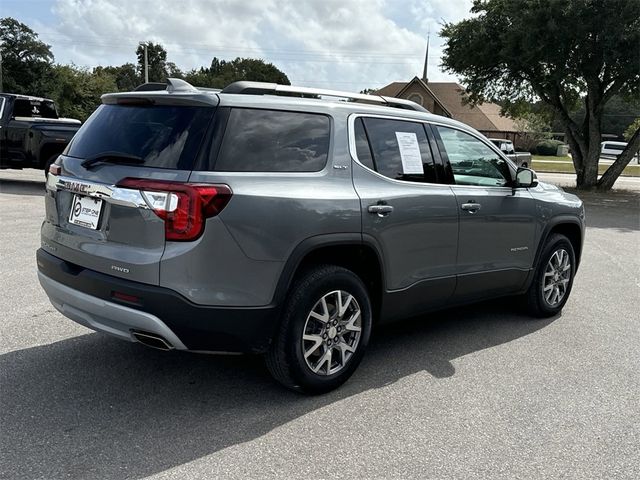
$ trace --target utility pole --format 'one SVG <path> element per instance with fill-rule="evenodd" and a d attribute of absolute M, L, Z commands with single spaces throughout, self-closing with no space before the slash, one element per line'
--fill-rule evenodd
<path fill-rule="evenodd" d="M 141 42 L 138 44 L 144 47 L 144 79 L 145 83 L 149 83 L 148 66 L 148 42 Z"/>
<path fill-rule="evenodd" d="M 2 66 L 2 52 L 0 48 L 0 92 L 3 92 L 3 83 Z"/>
<path fill-rule="evenodd" d="M 148 67 L 148 45 L 146 42 L 144 45 L 144 58 L 145 78 L 145 83 L 149 83 L 149 77 L 148 72 L 149 74 Z"/>

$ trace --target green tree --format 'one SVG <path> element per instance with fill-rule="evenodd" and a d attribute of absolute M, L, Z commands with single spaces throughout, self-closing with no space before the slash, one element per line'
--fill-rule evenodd
<path fill-rule="evenodd" d="M 636 131 L 640 129 L 640 117 L 638 117 L 627 127 L 622 136 L 626 139 L 624 140 L 630 141 Z"/>
<path fill-rule="evenodd" d="M 141 82 L 140 78 L 136 70 L 136 66 L 132 63 L 128 63 L 118 66 L 96 67 L 93 74 L 100 75 L 104 74 L 112 76 L 116 85 L 118 91 L 133 91 Z"/>
<path fill-rule="evenodd" d="M 598 181 L 598 170 L 603 114 L 607 103 L 617 94 L 638 98 L 640 94 L 640 65 L 637 54 L 640 43 L 640 2 L 633 0 L 474 0 L 471 12 L 473 16 L 460 22 L 444 24 L 441 34 L 445 41 L 443 64 L 446 69 L 461 76 L 472 101 L 501 100 L 507 109 L 519 102 L 540 99 L 552 109 L 561 121 L 571 148 L 579 188 L 609 189 L 634 154 L 622 154 Z M 584 120 L 577 122 L 571 115 L 581 102 L 584 107 Z M 630 142 L 629 149 L 638 148 Z"/>
<path fill-rule="evenodd" d="M 160 44 L 155 44 L 152 42 L 147 42 L 147 51 L 149 75 L 149 82 L 164 82 L 168 76 L 167 63 L 167 53 L 164 47 Z M 145 67 L 144 58 L 145 47 L 142 45 L 138 45 L 136 52 L 138 63 L 138 67 L 139 77 L 142 83 L 144 80 Z"/>
<path fill-rule="evenodd" d="M 46 95 L 46 82 L 50 74 L 54 57 L 49 46 L 38 39 L 38 34 L 26 25 L 10 17 L 0 19 L 0 52 L 2 59 L 3 91 L 7 92 L 42 96 Z"/>
<path fill-rule="evenodd" d="M 52 87 L 48 94 L 57 104 L 59 112 L 63 116 L 85 120 L 101 103 L 100 96 L 105 93 L 117 91 L 117 86 L 114 77 L 103 69 L 97 69 L 93 72 L 86 69 L 78 68 L 72 65 L 57 65 L 53 68 Z"/>
<path fill-rule="evenodd" d="M 180 68 L 176 66 L 176 64 L 172 62 L 167 62 L 166 67 L 167 77 L 172 78 L 180 78 L 180 79 L 184 78 L 184 75 Z"/>
<path fill-rule="evenodd" d="M 231 83 L 242 80 L 257 81 L 289 85 L 290 82 L 286 74 L 273 65 L 260 59 L 240 58 L 230 61 L 220 60 L 216 57 L 214 57 L 209 68 L 202 68 L 188 72 L 185 77 L 186 81 L 196 86 L 212 88 L 222 88 Z"/>
<path fill-rule="evenodd" d="M 620 95 L 614 95 L 605 106 L 603 112 L 601 130 L 603 134 L 612 134 L 619 137 L 622 136 L 625 129 L 631 121 L 640 115 L 640 99 L 626 98 Z M 571 113 L 571 118 L 578 124 L 582 123 L 585 118 L 585 110 L 584 105 L 581 101 L 577 109 Z M 564 127 L 559 117 L 553 120 L 554 126 L 556 126 L 558 131 L 562 131 Z"/>

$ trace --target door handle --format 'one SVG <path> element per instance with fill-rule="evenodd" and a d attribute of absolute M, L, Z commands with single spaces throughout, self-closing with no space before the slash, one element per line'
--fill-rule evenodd
<path fill-rule="evenodd" d="M 393 206 L 389 205 L 385 205 L 375 204 L 377 205 L 372 205 L 368 206 L 368 212 L 371 213 L 377 214 L 379 217 L 383 217 L 388 215 L 393 212 L 394 208 Z"/>
<path fill-rule="evenodd" d="M 461 209 L 467 211 L 472 214 L 476 212 L 481 209 L 481 204 L 473 202 L 468 202 L 470 203 L 465 203 L 461 204 Z"/>

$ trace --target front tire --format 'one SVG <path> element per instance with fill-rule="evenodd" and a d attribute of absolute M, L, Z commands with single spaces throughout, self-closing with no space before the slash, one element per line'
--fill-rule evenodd
<path fill-rule="evenodd" d="M 295 280 L 287 298 L 280 327 L 266 356 L 266 364 L 273 377 L 287 388 L 306 393 L 316 394 L 328 392 L 343 384 L 353 373 L 362 359 L 371 334 L 372 312 L 368 291 L 360 278 L 350 270 L 332 265 L 322 265 L 309 269 Z"/>
<path fill-rule="evenodd" d="M 536 317 L 550 317 L 559 313 L 567 302 L 571 291 L 576 269 L 575 253 L 572 245 L 568 238 L 560 234 L 552 234 L 547 241 L 541 254 L 532 283 L 526 295 L 527 305 L 529 313 Z"/>

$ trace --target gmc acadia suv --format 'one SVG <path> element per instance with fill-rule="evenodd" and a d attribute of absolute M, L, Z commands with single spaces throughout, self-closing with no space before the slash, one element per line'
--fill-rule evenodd
<path fill-rule="evenodd" d="M 484 136 L 460 122 L 434 115 L 406 100 L 241 81 L 218 91 L 195 88 L 183 81 L 171 79 L 165 85 L 145 84 L 133 92 L 103 95 L 102 104 L 80 130 L 50 170 L 45 198 L 46 212 L 37 259 L 40 282 L 55 307 L 67 317 L 89 328 L 158 348 L 211 352 L 265 353 L 269 370 L 284 386 L 313 394 L 336 388 L 352 374 L 363 357 L 373 326 L 445 307 L 505 295 L 520 295 L 534 317 L 556 315 L 567 301 L 580 258 L 585 227 L 582 201 L 558 188 L 538 182 L 532 170 L 518 168 Z"/>

